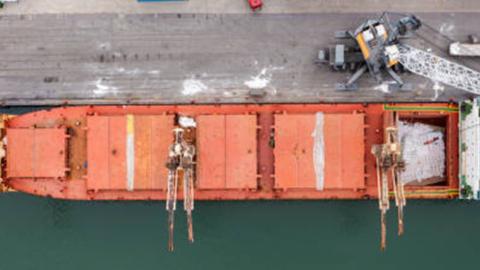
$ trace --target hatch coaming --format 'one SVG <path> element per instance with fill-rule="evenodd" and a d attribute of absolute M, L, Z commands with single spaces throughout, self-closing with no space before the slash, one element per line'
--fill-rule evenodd
<path fill-rule="evenodd" d="M 166 174 L 165 162 L 168 146 L 172 141 L 171 129 L 175 124 L 179 115 L 191 116 L 198 121 L 194 134 L 197 148 L 195 194 L 196 199 L 224 199 L 228 200 L 247 199 L 355 199 L 376 197 L 375 160 L 369 153 L 371 145 L 382 143 L 383 115 L 394 110 L 403 115 L 446 117 L 449 148 L 447 155 L 449 169 L 445 185 L 425 186 L 406 186 L 407 196 L 419 198 L 449 198 L 457 196 L 450 190 L 458 185 L 455 149 L 458 117 L 455 107 L 447 104 L 418 104 L 387 106 L 380 104 L 323 104 L 295 105 L 282 104 L 276 105 L 162 106 L 98 106 L 61 108 L 22 115 L 9 122 L 9 128 L 54 127 L 64 127 L 69 137 L 66 143 L 66 173 L 64 178 L 33 178 L 11 177 L 6 180 L 17 189 L 35 194 L 69 199 L 116 200 L 165 200 Z M 324 187 L 319 189 L 315 161 L 315 132 L 318 128 L 318 115 L 319 111 L 327 119 L 324 127 L 327 133 L 324 138 Z M 133 189 L 128 189 L 128 131 L 128 114 L 134 122 L 133 159 Z M 308 120 L 295 128 L 303 137 L 289 142 L 281 133 L 293 131 L 291 124 L 303 117 Z M 271 126 L 262 125 L 263 119 L 271 119 Z M 99 132 L 109 125 L 108 136 Z M 110 128 L 110 124 L 105 124 L 105 120 L 119 122 Z M 289 160 L 296 160 L 295 170 Z M 263 173 L 269 171 L 273 173 L 269 176 Z M 108 177 L 104 176 L 108 166 Z M 111 142 L 117 143 L 112 149 Z"/>

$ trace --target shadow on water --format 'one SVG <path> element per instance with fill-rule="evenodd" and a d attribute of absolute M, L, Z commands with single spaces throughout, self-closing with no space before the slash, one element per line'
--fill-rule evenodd
<path fill-rule="evenodd" d="M 309 269 L 313 267 L 327 269 L 442 269 L 475 266 L 480 238 L 477 232 L 480 225 L 480 203 L 456 201 L 409 201 L 406 214 L 406 234 L 399 238 L 396 234 L 396 220 L 395 211 L 389 211 L 387 252 L 379 251 L 379 219 L 376 201 L 266 201 L 244 202 L 197 202 L 194 214 L 195 243 L 191 245 L 187 242 L 186 221 L 182 211 L 177 211 L 175 242 L 176 248 L 174 253 L 167 252 L 167 220 L 163 202 L 84 202 L 56 200 L 15 193 L 0 195 L 0 211 L 3 215 L 0 224 L 0 247 L 1 269 L 125 269 Z"/>

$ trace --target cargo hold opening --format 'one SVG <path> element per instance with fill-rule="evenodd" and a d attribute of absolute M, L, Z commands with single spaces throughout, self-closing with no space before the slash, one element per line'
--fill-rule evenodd
<path fill-rule="evenodd" d="M 447 131 L 448 127 L 448 116 L 434 115 L 408 114 L 410 115 L 400 115 L 398 125 L 397 123 L 399 137 L 402 147 L 402 156 L 405 162 L 405 169 L 401 172 L 400 176 L 405 185 L 410 186 L 448 186 L 448 174 L 447 157 L 449 156 Z"/>

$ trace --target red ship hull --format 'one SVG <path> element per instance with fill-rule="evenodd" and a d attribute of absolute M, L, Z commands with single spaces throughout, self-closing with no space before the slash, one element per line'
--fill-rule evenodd
<path fill-rule="evenodd" d="M 391 125 L 390 115 L 395 112 L 406 121 L 434 123 L 442 127 L 445 140 L 445 173 L 440 182 L 434 185 L 405 185 L 407 198 L 453 198 L 458 196 L 458 110 L 455 104 L 417 104 L 304 104 L 252 105 L 189 105 L 167 106 L 99 106 L 65 107 L 39 111 L 13 117 L 5 122 L 4 137 L 6 152 L 3 169 L 3 184 L 15 190 L 41 196 L 77 200 L 165 200 L 166 192 L 168 147 L 173 142 L 172 129 L 178 125 L 179 116 L 188 116 L 195 120 L 197 127 L 186 129 L 197 148 L 195 171 L 195 200 L 322 199 L 365 199 L 377 197 L 376 159 L 370 152 L 373 145 L 383 143 L 385 127 Z M 127 140 L 133 137 L 131 146 Z"/>

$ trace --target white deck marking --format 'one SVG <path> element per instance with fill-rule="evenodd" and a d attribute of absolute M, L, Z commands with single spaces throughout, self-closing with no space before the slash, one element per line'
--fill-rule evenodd
<path fill-rule="evenodd" d="M 134 128 L 134 116 L 132 115 L 127 115 L 127 126 L 126 147 L 126 151 L 127 173 L 127 184 L 126 186 L 128 191 L 133 191 L 134 189 L 134 179 L 135 165 L 135 161 Z"/>

